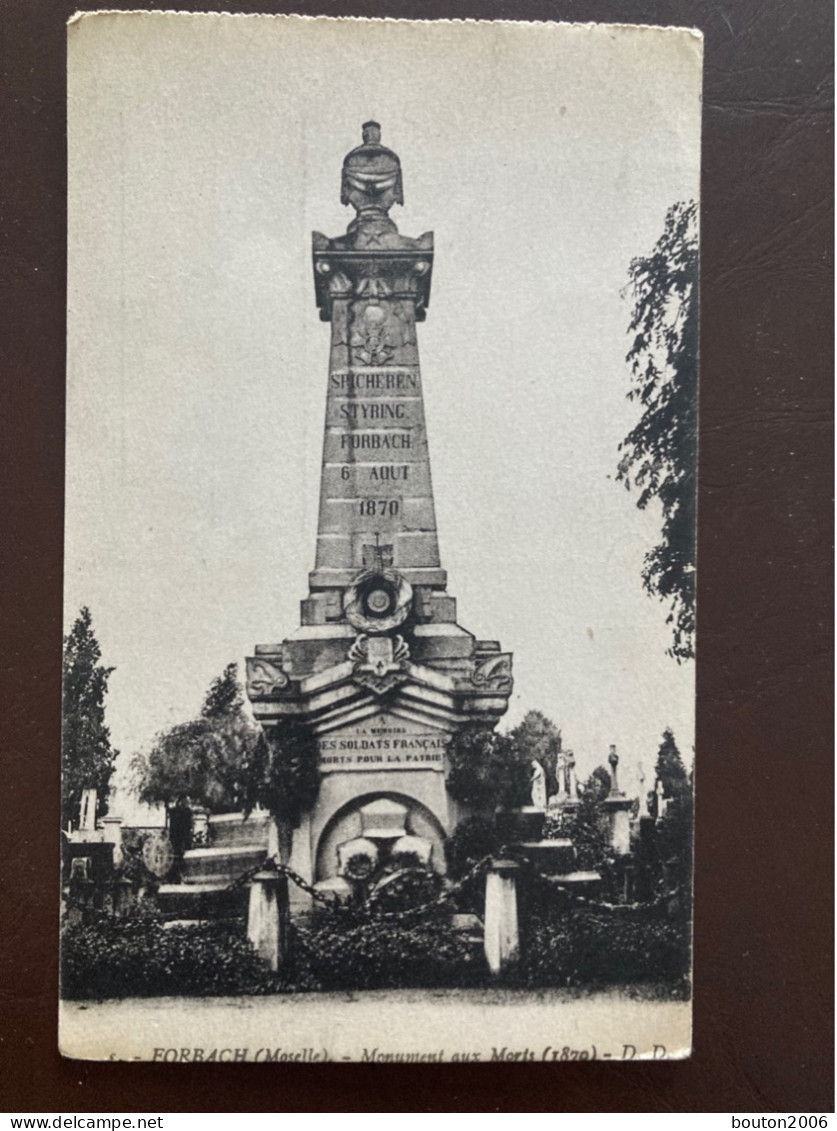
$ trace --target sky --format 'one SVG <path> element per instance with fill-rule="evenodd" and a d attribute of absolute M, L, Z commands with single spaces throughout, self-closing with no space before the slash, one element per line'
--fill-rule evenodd
<path fill-rule="evenodd" d="M 514 652 L 515 685 L 506 724 L 536 707 L 557 722 L 585 777 L 616 743 L 628 785 L 641 762 L 649 775 L 664 727 L 671 726 L 688 761 L 694 744 L 694 670 L 671 659 L 667 608 L 641 589 L 641 563 L 659 534 L 659 511 L 641 512 L 616 476 L 619 443 L 637 420 L 625 359 L 631 296 L 623 294 L 630 260 L 653 250 L 670 204 L 699 196 L 700 40 L 684 32 L 587 26 L 161 15 L 85 16 L 69 32 L 69 267 L 65 606 L 67 627 L 86 603 L 111 676 L 106 715 L 120 758 L 123 806 L 127 762 L 163 729 L 196 715 L 211 679 L 260 643 L 281 640 L 295 630 L 314 557 L 329 340 L 314 303 L 310 232 L 342 235 L 352 214 L 339 203 L 341 161 L 371 117 L 402 161 L 405 205 L 391 213 L 403 234 L 436 233 L 431 305 L 418 334 L 440 547 L 461 626 Z"/>

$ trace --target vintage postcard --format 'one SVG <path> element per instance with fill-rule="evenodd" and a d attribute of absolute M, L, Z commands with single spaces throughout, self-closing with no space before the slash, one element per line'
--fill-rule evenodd
<path fill-rule="evenodd" d="M 694 29 L 652 27 L 99 12 L 78 15 L 69 23 L 69 252 L 60 1048 L 67 1057 L 173 1062 L 465 1062 L 669 1059 L 690 1054 L 698 253 L 702 38 Z"/>

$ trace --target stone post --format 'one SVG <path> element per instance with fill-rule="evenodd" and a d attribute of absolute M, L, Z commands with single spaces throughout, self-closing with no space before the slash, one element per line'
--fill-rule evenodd
<path fill-rule="evenodd" d="M 506 859 L 493 860 L 486 875 L 484 927 L 484 949 L 490 972 L 495 977 L 500 976 L 519 959 L 519 936 L 517 876 L 521 866 L 516 862 Z"/>
<path fill-rule="evenodd" d="M 115 816 L 106 816 L 101 819 L 100 824 L 104 842 L 113 844 L 113 864 L 116 869 L 121 865 L 123 859 L 122 844 L 122 831 L 123 819 Z"/>
<path fill-rule="evenodd" d="M 266 871 L 257 873 L 253 878 L 250 887 L 247 934 L 256 951 L 268 964 L 271 970 L 276 971 L 283 965 L 288 956 L 290 920 L 288 881 L 286 876 Z"/>

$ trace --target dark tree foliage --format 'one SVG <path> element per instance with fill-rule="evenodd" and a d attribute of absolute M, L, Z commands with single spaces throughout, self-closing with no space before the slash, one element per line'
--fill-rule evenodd
<path fill-rule="evenodd" d="M 666 914 L 683 924 L 687 938 L 691 915 L 693 832 L 693 782 L 684 765 L 671 730 L 666 729 L 657 756 L 655 771 L 657 782 L 661 783 L 664 805 L 660 806 L 656 789 L 648 794 L 650 820 L 643 821 L 634 847 L 639 897 L 643 899 L 665 896 Z"/>
<path fill-rule="evenodd" d="M 255 759 L 261 732 L 244 711 L 243 698 L 237 678 L 237 666 L 231 663 L 209 688 L 198 718 L 177 725 L 158 735 L 149 754 L 136 756 L 133 767 L 138 780 L 140 800 L 150 804 L 164 804 L 170 807 L 201 806 L 215 813 L 234 810 L 244 805 L 250 763 Z"/>
<path fill-rule="evenodd" d="M 691 792 L 689 776 L 676 743 L 674 733 L 670 728 L 666 728 L 657 755 L 655 769 L 655 778 L 663 783 L 664 797 L 678 799 Z"/>
<path fill-rule="evenodd" d="M 445 852 L 449 875 L 458 880 L 486 856 L 499 852 L 502 846 L 496 823 L 493 817 L 475 816 L 460 822 L 445 843 Z M 477 886 L 481 892 L 484 887 L 484 878 L 480 875 L 477 880 Z"/>
<path fill-rule="evenodd" d="M 478 724 L 465 727 L 454 736 L 448 748 L 450 771 L 447 778 L 447 788 L 456 801 L 477 811 L 492 811 L 499 806 L 518 806 L 528 803 L 528 762 L 523 762 L 509 737 Z"/>
<path fill-rule="evenodd" d="M 236 663 L 229 663 L 221 676 L 217 677 L 210 686 L 201 709 L 201 717 L 209 719 L 222 719 L 236 716 L 241 713 L 244 705 L 244 698 L 241 687 L 237 677 L 237 667 Z"/>
<path fill-rule="evenodd" d="M 299 826 L 302 815 L 313 806 L 318 794 L 320 782 L 318 741 L 309 726 L 293 720 L 281 722 L 271 729 L 267 737 L 262 735 L 248 764 L 246 789 L 245 808 L 248 813 L 258 804 L 269 812 L 278 825 L 280 858 L 286 864 L 290 858 L 293 830 Z"/>
<path fill-rule="evenodd" d="M 655 826 L 655 834 L 657 855 L 665 870 L 664 876 L 667 889 L 678 888 L 683 895 L 682 908 L 688 911 L 692 879 L 693 834 L 693 795 L 690 787 L 670 803 L 664 816 Z"/>
<path fill-rule="evenodd" d="M 679 886 L 685 889 L 691 886 L 693 828 L 693 791 L 691 777 L 684 764 L 671 729 L 666 729 L 657 756 L 655 771 L 656 780 L 662 783 L 665 802 L 665 812 L 655 824 L 655 850 L 658 861 L 665 866 L 667 873 L 667 886 Z M 649 810 L 652 816 L 658 817 L 658 796 L 654 791 L 650 796 Z"/>
<path fill-rule="evenodd" d="M 83 606 L 69 634 L 64 638 L 63 667 L 62 743 L 62 821 L 65 826 L 78 821 L 81 796 L 85 788 L 97 789 L 97 818 L 106 814 L 109 785 L 118 751 L 112 748 L 109 729 L 105 724 L 105 700 L 109 678 L 114 669 L 101 665 L 101 649 L 93 631 L 90 610 Z"/>
<path fill-rule="evenodd" d="M 510 731 L 508 736 L 511 741 L 516 760 L 523 764 L 538 761 L 544 769 L 548 795 L 554 794 L 557 790 L 556 764 L 561 747 L 561 732 L 552 721 L 539 711 L 531 710 L 526 714 L 521 723 Z"/>
<path fill-rule="evenodd" d="M 696 467 L 697 451 L 698 262 L 697 207 L 693 201 L 674 204 L 666 215 L 664 232 L 651 255 L 631 260 L 628 289 L 635 305 L 628 331 L 634 338 L 626 359 L 630 367 L 632 386 L 627 396 L 642 407 L 642 417 L 620 446 L 617 480 L 640 491 L 636 506 L 643 510 L 656 498 L 663 509 L 660 542 L 646 556 L 642 576 L 645 589 L 671 605 L 667 621 L 672 627 L 673 641 L 668 653 L 680 662 L 694 656 Z"/>
<path fill-rule="evenodd" d="M 610 792 L 611 782 L 610 774 L 602 765 L 595 769 L 586 782 L 579 786 L 579 805 L 571 820 L 568 832 L 576 849 L 578 867 L 584 870 L 590 869 L 599 870 L 607 864 L 611 854 L 608 819 L 602 804 Z"/>
<path fill-rule="evenodd" d="M 591 774 L 587 781 L 580 786 L 579 794 L 581 802 L 593 805 L 598 805 L 609 796 L 612 782 L 610 774 L 606 768 L 600 764 Z"/>

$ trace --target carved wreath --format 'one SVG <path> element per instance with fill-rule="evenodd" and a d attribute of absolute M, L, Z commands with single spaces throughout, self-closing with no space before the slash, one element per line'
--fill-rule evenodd
<path fill-rule="evenodd" d="M 380 571 L 366 570 L 357 575 L 353 583 L 346 589 L 343 599 L 344 612 L 348 621 L 359 631 L 377 635 L 384 634 L 401 625 L 409 614 L 412 601 L 412 586 L 393 568 Z M 380 608 L 376 608 L 375 596 L 384 595 L 389 599 Z"/>

